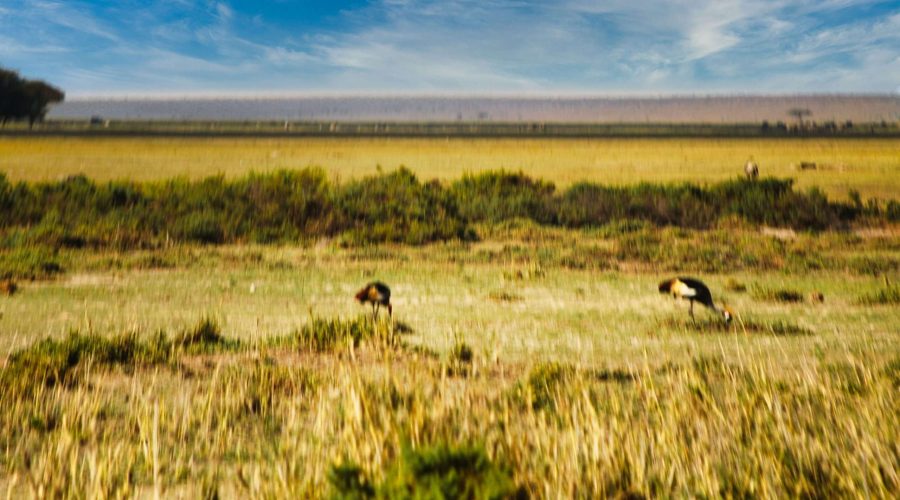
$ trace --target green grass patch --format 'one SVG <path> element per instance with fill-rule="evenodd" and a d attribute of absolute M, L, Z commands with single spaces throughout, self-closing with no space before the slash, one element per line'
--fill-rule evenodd
<path fill-rule="evenodd" d="M 804 302 L 805 298 L 803 293 L 795 289 L 779 288 L 772 288 L 760 286 L 754 286 L 751 290 L 752 297 L 759 300 L 763 300 L 775 302 L 796 303 Z"/>
<path fill-rule="evenodd" d="M 430 498 L 490 499 L 513 498 L 525 498 L 525 491 L 516 487 L 508 468 L 491 460 L 482 446 L 469 444 L 456 445 L 438 443 L 418 448 L 404 447 L 400 456 L 385 472 L 383 480 L 376 481 L 369 477 L 362 468 L 352 462 L 333 466 L 327 475 L 332 488 L 331 497 L 345 499 L 386 498 L 411 499 Z"/>
<path fill-rule="evenodd" d="M 173 344 L 181 350 L 191 353 L 203 353 L 227 350 L 235 350 L 240 347 L 240 342 L 234 339 L 228 339 L 223 336 L 218 321 L 210 317 L 202 317 L 195 326 L 181 331 L 173 340 Z"/>
<path fill-rule="evenodd" d="M 160 333 L 142 342 L 135 334 L 126 334 L 108 338 L 92 334 L 84 335 L 74 331 L 63 340 L 46 339 L 11 355 L 0 373 L 0 386 L 5 387 L 7 395 L 24 395 L 32 393 L 42 387 L 52 387 L 57 386 L 72 387 L 81 383 L 85 375 L 85 368 L 89 365 L 104 367 L 121 366 L 131 369 L 138 364 L 155 364 L 167 362 L 171 356 L 171 345 L 164 335 Z"/>
<path fill-rule="evenodd" d="M 870 306 L 877 305 L 893 305 L 900 304 L 900 287 L 896 286 L 889 287 L 886 287 L 876 291 L 862 295 L 857 299 L 857 303 Z"/>
<path fill-rule="evenodd" d="M 25 247 L 15 249 L 11 251 L 0 251 L 0 279 L 40 280 L 54 278 L 63 272 L 63 267 L 59 255 L 45 247 Z"/>

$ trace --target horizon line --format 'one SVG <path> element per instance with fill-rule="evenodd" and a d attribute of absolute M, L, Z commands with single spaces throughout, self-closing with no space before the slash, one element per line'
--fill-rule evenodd
<path fill-rule="evenodd" d="M 66 96 L 65 102 L 90 101 L 124 101 L 129 100 L 144 101 L 167 100 L 269 100 L 291 99 L 368 98 L 421 99 L 426 98 L 453 99 L 474 99 L 478 98 L 501 99 L 613 99 L 620 100 L 631 99 L 726 98 L 733 98 L 836 97 L 900 98 L 900 91 L 892 92 L 796 92 L 768 93 L 747 91 L 667 92 L 644 92 L 640 91 L 620 92 L 556 91 L 519 91 L 515 92 L 491 91 L 311 91 L 242 91 L 220 92 L 194 91 L 178 92 L 110 92 L 84 93 L 76 92 Z"/>

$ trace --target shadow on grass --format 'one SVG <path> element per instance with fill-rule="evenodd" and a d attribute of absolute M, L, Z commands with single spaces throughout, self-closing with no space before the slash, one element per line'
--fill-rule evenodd
<path fill-rule="evenodd" d="M 731 333 L 758 334 L 781 336 L 806 336 L 815 334 L 812 330 L 785 320 L 774 320 L 768 321 L 751 318 L 738 318 L 728 324 L 719 319 L 699 319 L 693 320 L 685 318 L 675 318 L 669 317 L 659 322 L 660 329 L 693 333 L 706 333 L 710 334 Z"/>

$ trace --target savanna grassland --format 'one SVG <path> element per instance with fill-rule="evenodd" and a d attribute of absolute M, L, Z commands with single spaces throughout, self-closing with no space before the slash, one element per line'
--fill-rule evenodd
<path fill-rule="evenodd" d="M 720 139 L 712 138 L 591 139 L 349 138 L 218 138 L 0 137 L 0 169 L 12 180 L 43 181 L 81 173 L 98 180 L 157 180 L 183 176 L 194 179 L 221 174 L 230 177 L 245 175 L 248 171 L 265 172 L 321 165 L 330 175 L 345 179 L 374 174 L 377 165 L 389 170 L 404 165 L 424 179 L 454 180 L 465 173 L 502 169 L 521 171 L 533 177 L 549 180 L 563 187 L 582 180 L 612 184 L 633 184 L 639 182 L 718 182 L 741 174 L 743 165 L 751 155 L 760 166 L 761 175 L 795 179 L 798 188 L 818 187 L 833 197 L 844 198 L 852 188 L 866 197 L 895 198 L 900 191 L 900 143 L 897 139 L 833 138 Z M 799 170 L 800 163 L 816 163 L 817 170 Z"/>
<path fill-rule="evenodd" d="M 567 152 L 608 158 L 593 141 L 255 140 L 162 140 L 108 139 L 5 139 L 0 192 L 0 277 L 8 294 L 0 298 L 0 487 L 14 496 L 57 497 L 534 497 L 896 497 L 900 492 L 900 288 L 900 232 L 897 227 L 897 141 L 774 141 L 771 158 L 835 166 L 810 172 L 782 171 L 802 187 L 768 178 L 752 182 L 732 179 L 752 153 L 766 176 L 766 153 L 739 148 L 767 141 L 666 142 L 654 153 L 625 140 L 615 154 L 648 170 L 566 167 Z M 659 280 L 677 274 L 698 276 L 738 314 L 731 326 L 701 307 L 691 322 L 686 304 L 656 293 Z M 394 317 L 375 321 L 352 294 L 372 278 L 386 281 L 393 289 Z M 265 164 L 275 143 L 296 156 Z M 459 176 L 497 166 L 536 175 L 500 173 Z M 244 175 L 314 163 L 324 169 Z M 690 180 L 697 184 L 632 186 L 641 181 Z M 226 178 L 169 182 L 173 174 L 199 178 L 217 172 Z M 673 162 L 691 167 L 661 174 L 651 167 Z M 840 200 L 805 190 L 811 178 Z M 838 165 L 856 169 L 866 175 L 842 177 Z M 842 201 L 851 180 L 861 195 Z M 619 190 L 576 180 L 630 185 Z M 302 147 L 328 154 L 313 162 Z M 378 162 L 391 172 L 368 177 Z M 441 159 L 441 151 L 469 162 Z M 31 160 L 34 170 L 14 171 Z M 81 171 L 86 177 L 56 178 Z"/>

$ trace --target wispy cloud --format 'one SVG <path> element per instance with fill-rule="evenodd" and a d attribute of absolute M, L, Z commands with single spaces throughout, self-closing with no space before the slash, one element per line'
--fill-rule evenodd
<path fill-rule="evenodd" d="M 102 3 L 89 1 L 11 0 L 0 8 L 0 62 L 28 72 L 30 68 L 70 89 L 70 93 L 132 90 L 363 91 L 619 92 L 810 91 L 892 91 L 900 85 L 900 9 L 889 2 L 871 0 L 554 0 L 372 0 L 345 5 L 262 3 L 252 6 L 226 0 Z"/>
<path fill-rule="evenodd" d="M 120 37 L 105 23 L 90 15 L 84 13 L 84 10 L 71 3 L 67 3 L 48 1 L 32 1 L 28 3 L 30 9 L 22 13 L 31 13 L 40 20 L 75 31 L 116 42 L 120 41 Z"/>

